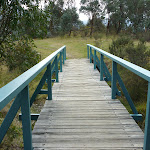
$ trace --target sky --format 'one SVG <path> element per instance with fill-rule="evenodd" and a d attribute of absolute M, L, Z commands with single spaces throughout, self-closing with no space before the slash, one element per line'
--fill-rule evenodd
<path fill-rule="evenodd" d="M 84 24 L 86 24 L 88 20 L 88 16 L 83 13 L 81 13 L 79 12 L 80 6 L 80 0 L 75 0 L 77 9 L 78 10 L 79 18 L 82 22 L 83 21 Z"/>

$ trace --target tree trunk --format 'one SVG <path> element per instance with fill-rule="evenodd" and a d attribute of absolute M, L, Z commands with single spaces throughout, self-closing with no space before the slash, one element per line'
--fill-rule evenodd
<path fill-rule="evenodd" d="M 71 35 L 72 29 L 71 31 L 70 29 L 69 34 L 69 38 Z"/>
<path fill-rule="evenodd" d="M 50 23 L 50 27 L 49 28 L 52 35 L 53 35 L 53 20 L 51 18 Z"/>
<path fill-rule="evenodd" d="M 106 36 L 109 32 L 110 24 L 110 19 L 108 19 L 107 27 Z"/>
<path fill-rule="evenodd" d="M 89 24 L 91 24 L 90 37 L 92 37 L 93 32 L 93 28 L 95 16 L 93 14 L 92 16 L 91 23 Z"/>
<path fill-rule="evenodd" d="M 121 22 L 119 21 L 117 30 L 117 34 L 119 34 L 121 30 Z"/>

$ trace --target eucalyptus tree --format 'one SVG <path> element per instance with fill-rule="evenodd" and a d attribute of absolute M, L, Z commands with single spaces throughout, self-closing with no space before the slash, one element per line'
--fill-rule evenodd
<path fill-rule="evenodd" d="M 46 37 L 47 33 L 47 19 L 46 15 L 42 9 L 41 8 L 40 10 L 38 5 L 33 5 L 31 6 L 26 10 L 25 11 L 21 21 L 19 24 L 19 28 L 18 30 L 20 29 L 24 31 L 24 34 L 28 34 L 29 35 L 33 38 L 42 38 Z"/>
<path fill-rule="evenodd" d="M 82 12 L 88 16 L 89 16 L 90 20 L 90 29 L 91 27 L 90 31 L 90 35 L 91 37 L 93 32 L 94 22 L 95 19 L 98 15 L 98 17 L 101 16 L 102 10 L 102 6 L 100 1 L 98 0 L 81 0 L 81 5 L 80 12 Z"/>
<path fill-rule="evenodd" d="M 20 41 L 20 43 L 24 44 L 24 51 L 28 51 L 28 55 L 26 52 L 26 57 L 31 56 L 29 54 L 33 54 L 33 58 L 37 53 L 36 52 L 34 53 L 33 47 L 32 47 L 30 39 L 28 39 L 28 36 L 24 36 L 26 33 L 25 28 L 23 25 L 24 18 L 26 18 L 27 23 L 26 25 L 31 27 L 30 24 L 34 23 L 30 21 L 33 19 L 31 18 L 30 20 L 28 17 L 28 13 L 27 13 L 31 7 L 36 7 L 37 4 L 38 6 L 38 0 L 36 0 L 36 2 L 33 0 L 11 0 L 13 1 L 7 0 L 2 0 L 4 1 L 0 1 L 0 62 L 4 62 L 7 63 L 9 58 L 10 61 L 12 58 L 12 56 L 13 54 L 15 59 L 16 58 L 20 56 L 15 54 L 21 50 L 21 48 L 19 49 L 17 49 L 18 43 L 14 41 Z M 6 65 L 10 68 L 11 63 Z M 15 63 L 13 60 L 12 63 Z M 20 63 L 19 63 L 20 65 L 22 64 Z"/>
<path fill-rule="evenodd" d="M 67 9 L 71 9 L 76 7 L 76 3 L 75 0 L 66 0 L 65 2 L 67 3 L 65 4 Z"/>
<path fill-rule="evenodd" d="M 5 57 L 4 47 L 3 43 L 7 42 L 7 38 L 8 36 L 13 34 L 13 32 L 17 29 L 17 25 L 24 11 L 23 7 L 21 6 L 27 4 L 29 4 L 24 0 L 20 1 L 14 0 L 16 1 L 3 0 L 5 1 L 0 1 L 0 59 L 2 60 L 3 57 Z"/>
<path fill-rule="evenodd" d="M 150 25 L 150 1 L 148 0 L 110 0 L 103 0 L 103 1 L 105 4 L 105 17 L 107 13 L 108 19 L 107 29 L 109 32 L 109 29 L 111 26 L 115 28 L 117 34 L 118 33 L 123 29 L 127 30 L 125 29 L 131 28 L 133 33 L 136 34 L 139 32 L 147 31 L 147 28 L 149 31 Z"/>
<path fill-rule="evenodd" d="M 49 32 L 51 32 L 48 34 L 52 35 L 56 34 L 58 31 L 60 23 L 60 19 L 63 14 L 64 8 L 63 10 L 64 2 L 63 0 L 49 0 L 49 4 L 46 6 L 44 10 L 47 18 L 48 23 L 47 27 Z"/>
<path fill-rule="evenodd" d="M 135 0 L 129 1 L 131 0 L 126 0 L 126 4 L 128 8 L 127 14 L 129 19 L 128 19 L 131 25 L 130 26 L 132 27 L 133 31 L 133 33 L 136 33 L 140 31 L 140 32 L 144 30 L 147 26 L 150 18 L 150 11 L 149 2 L 150 4 L 149 0 Z"/>
<path fill-rule="evenodd" d="M 73 31 L 74 28 L 78 28 L 78 24 L 80 23 L 79 20 L 79 14 L 78 16 L 77 11 L 75 7 L 73 8 L 69 9 L 71 8 L 69 8 L 65 10 L 64 11 L 60 21 L 60 31 L 62 34 L 69 33 L 69 37 L 70 36 L 72 31 Z"/>
<path fill-rule="evenodd" d="M 107 20 L 108 18 L 107 27 L 107 32 L 109 32 L 111 26 L 112 27 L 115 29 L 115 30 L 117 34 L 123 29 L 126 27 L 127 13 L 127 9 L 126 0 L 102 0 L 105 2 L 105 6 L 104 10 L 106 15 L 107 13 Z"/>

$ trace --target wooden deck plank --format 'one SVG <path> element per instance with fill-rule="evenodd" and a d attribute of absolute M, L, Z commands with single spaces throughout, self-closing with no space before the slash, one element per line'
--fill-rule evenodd
<path fill-rule="evenodd" d="M 35 125 L 33 132 L 33 145 L 36 150 L 141 150 L 143 145 L 143 140 L 144 134 L 136 123 L 129 114 L 125 107 L 121 103 L 119 100 L 111 100 L 111 89 L 105 81 L 99 81 L 100 77 L 98 71 L 93 69 L 93 65 L 89 63 L 89 61 L 85 59 L 74 59 L 72 60 L 67 60 L 63 68 L 63 72 L 59 74 L 59 83 L 55 83 L 53 87 L 53 101 L 46 101 L 44 106 L 41 112 L 38 120 Z"/>

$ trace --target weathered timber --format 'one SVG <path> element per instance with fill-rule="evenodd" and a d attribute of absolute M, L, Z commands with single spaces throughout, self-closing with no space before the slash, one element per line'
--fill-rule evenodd
<path fill-rule="evenodd" d="M 63 68 L 63 72 L 59 72 L 59 82 L 54 84 L 52 92 L 53 94 L 52 101 L 46 101 L 44 106 L 36 123 L 33 132 L 33 144 L 34 150 L 142 150 L 144 134 L 125 108 L 118 99 L 111 99 L 111 89 L 105 81 L 100 81 L 99 72 L 93 68 L 93 65 L 89 63 L 87 59 L 74 59 L 72 60 L 67 60 Z"/>

